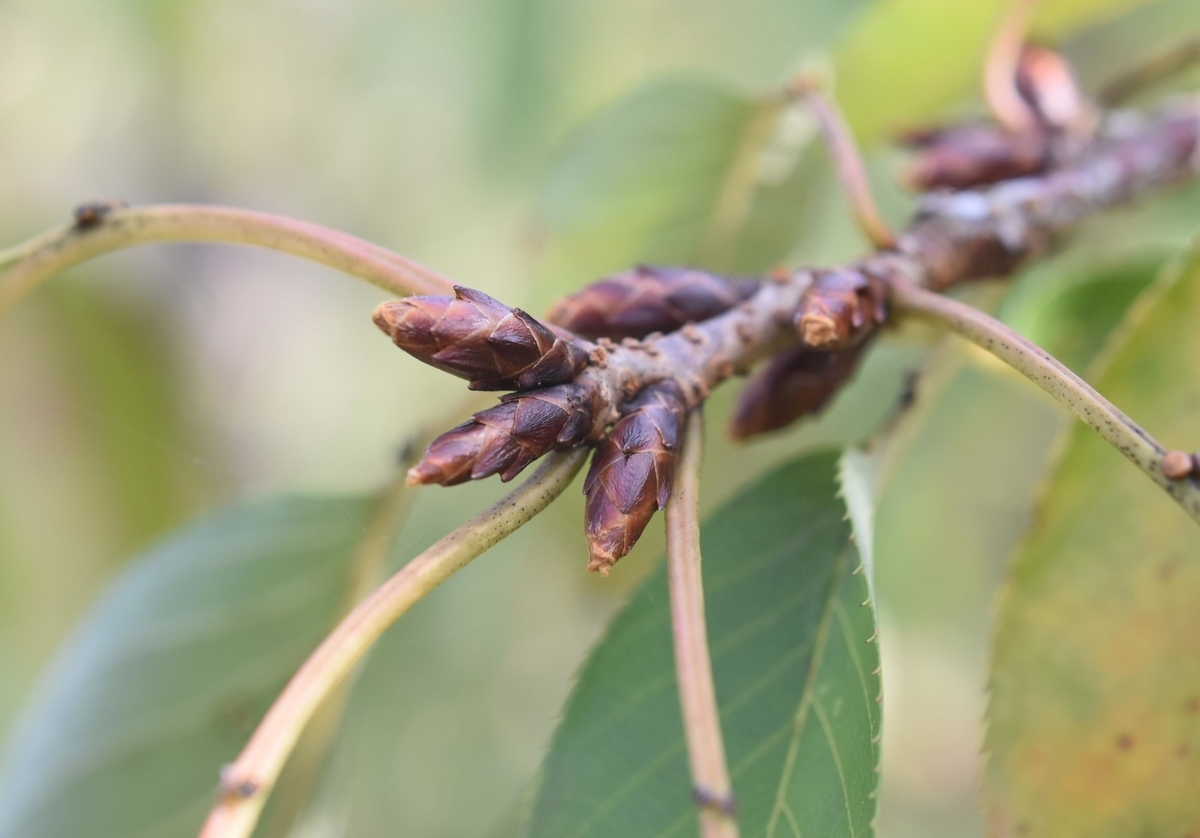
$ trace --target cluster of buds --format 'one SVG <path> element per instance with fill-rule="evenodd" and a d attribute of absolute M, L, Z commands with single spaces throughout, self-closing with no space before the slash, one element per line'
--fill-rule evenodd
<path fill-rule="evenodd" d="M 1056 141 L 1064 136 L 1085 134 L 1094 127 L 1094 114 L 1080 90 L 1068 62 L 1058 52 L 1039 45 L 1027 44 L 1021 49 L 1013 85 L 1030 118 L 1027 127 L 1019 130 L 992 123 L 970 123 L 939 129 L 909 132 L 900 141 L 918 151 L 901 175 L 907 184 L 919 192 L 940 188 L 956 190 L 975 187 L 1042 172 L 1052 160 Z"/>
<path fill-rule="evenodd" d="M 386 302 L 375 311 L 374 320 L 396 345 L 421 361 L 468 380 L 472 389 L 512 389 L 497 404 L 438 437 L 408 474 L 409 483 L 451 485 L 496 475 L 507 482 L 548 451 L 598 444 L 585 485 L 587 530 L 591 556 L 588 568 L 604 574 L 631 549 L 655 512 L 664 506 L 670 492 L 687 406 L 681 387 L 670 380 L 649 385 L 621 408 L 621 416 L 607 432 L 599 418 L 605 414 L 597 384 L 581 373 L 589 363 L 589 346 L 570 331 L 543 323 L 480 292 L 456 286 L 454 297 L 422 296 Z M 683 269 L 641 269 L 591 286 L 570 299 L 573 305 L 557 307 L 559 320 L 572 325 L 591 323 L 597 335 L 610 331 L 605 315 L 614 317 L 627 337 L 678 327 L 698 317 L 711 317 L 740 302 L 746 292 L 714 275 Z M 639 320 L 634 309 L 652 313 Z"/>
<path fill-rule="evenodd" d="M 604 574 L 634 546 L 654 514 L 668 502 L 689 404 L 680 385 L 672 380 L 655 381 L 621 396 L 631 398 L 622 405 L 605 404 L 595 378 L 582 374 L 597 348 L 586 339 L 639 339 L 717 316 L 749 298 L 760 285 L 754 281 L 732 280 L 694 269 L 641 267 L 594 283 L 556 304 L 547 324 L 477 291 L 456 286 L 454 297 L 420 296 L 383 303 L 374 314 L 375 323 L 401 348 L 419 360 L 467 380 L 473 390 L 511 389 L 497 404 L 438 437 L 408 474 L 409 483 L 451 485 L 496 475 L 507 482 L 547 452 L 594 444 L 596 450 L 584 485 L 590 569 Z M 784 350 L 768 361 L 746 388 L 730 431 L 737 439 L 772 430 L 820 410 L 853 372 L 870 333 L 884 319 L 883 285 L 863 271 L 845 269 L 818 273 L 796 315 L 796 326 L 809 343 Z M 608 429 L 604 425 L 615 409 L 619 417 Z"/>
<path fill-rule="evenodd" d="M 374 320 L 400 348 L 422 361 L 467 380 L 473 390 L 510 390 L 497 404 L 438 437 L 408 474 L 410 483 L 452 485 L 496 475 L 507 482 L 547 452 L 591 445 L 595 450 L 584 487 L 590 570 L 606 574 L 634 545 L 655 513 L 668 503 L 687 417 L 711 386 L 775 348 L 742 391 L 729 431 L 738 440 L 777 429 L 822 410 L 852 375 L 888 315 L 889 279 L 919 271 L 924 285 L 936 291 L 967 279 L 1010 272 L 1023 256 L 1042 247 L 1053 230 L 1032 229 L 1016 247 L 997 226 L 964 229 L 957 214 L 936 212 L 933 201 L 902 238 L 894 236 L 878 215 L 856 147 L 835 109 L 804 83 L 797 88 L 815 110 L 834 153 L 835 166 L 877 255 L 841 268 L 772 275 L 772 282 L 731 279 L 691 268 L 640 267 L 600 280 L 557 302 L 544 322 L 471 289 L 456 287 L 454 296 L 414 297 L 382 304 Z M 986 87 L 997 124 L 974 123 L 909 136 L 917 152 L 907 175 L 919 190 L 968 189 L 1041 172 L 1084 153 L 1098 121 L 1061 54 L 1039 46 L 1021 44 L 1021 25 L 1006 26 L 989 61 Z M 1200 474 L 1200 456 L 1172 450 L 1162 458 L 1162 473 L 1172 481 Z M 81 228 L 93 222 L 98 208 L 85 208 L 76 220 Z M 1191 155 L 1195 137 L 1187 131 L 1181 138 Z M 691 326 L 727 314 L 727 321 Z"/>

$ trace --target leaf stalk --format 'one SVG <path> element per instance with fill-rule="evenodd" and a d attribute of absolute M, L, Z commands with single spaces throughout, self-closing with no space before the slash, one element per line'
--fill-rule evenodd
<path fill-rule="evenodd" d="M 307 723 L 384 631 L 433 589 L 542 511 L 568 486 L 584 462 L 586 448 L 547 455 L 540 468 L 524 484 L 420 554 L 360 603 L 327 637 L 300 668 L 267 713 L 237 760 L 222 772 L 220 795 L 200 834 L 201 838 L 248 838 L 253 831 L 267 797 Z"/>
<path fill-rule="evenodd" d="M 1178 502 L 1191 517 L 1200 523 L 1200 482 L 1194 477 L 1171 479 L 1164 473 L 1163 462 L 1167 449 L 1140 426 L 1054 357 L 1006 325 L 985 313 L 951 298 L 899 281 L 890 282 L 890 299 L 896 313 L 916 317 L 947 328 L 997 357 L 1030 380 L 1069 409 Z"/>
<path fill-rule="evenodd" d="M 668 576 L 677 677 L 695 799 L 699 808 L 700 838 L 738 838 L 734 797 L 727 765 L 713 680 L 704 609 L 699 526 L 699 476 L 703 445 L 703 418 L 700 410 L 694 410 L 689 417 L 683 443 L 682 455 L 666 510 Z"/>
<path fill-rule="evenodd" d="M 73 225 L 49 231 L 25 243 L 0 252 L 0 315 L 50 276 L 90 258 L 137 245 L 158 242 L 216 242 L 254 246 L 280 251 L 317 262 L 364 280 L 398 296 L 452 293 L 453 283 L 436 272 L 387 249 L 351 235 L 303 221 L 260 212 L 216 206 L 177 204 L 164 204 L 107 210 L 93 222 Z"/>

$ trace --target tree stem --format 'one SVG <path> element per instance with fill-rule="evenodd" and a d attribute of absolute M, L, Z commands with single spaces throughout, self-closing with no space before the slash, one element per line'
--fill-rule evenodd
<path fill-rule="evenodd" d="M 1074 413 L 1176 500 L 1193 518 L 1200 522 L 1200 482 L 1192 477 L 1173 481 L 1163 474 L 1162 462 L 1166 449 L 1148 433 L 1080 378 L 1048 353 L 996 319 L 970 306 L 945 296 L 899 281 L 892 281 L 890 298 L 896 313 L 918 317 L 945 327 L 991 353 L 1022 374 Z"/>
<path fill-rule="evenodd" d="M 141 244 L 156 242 L 218 242 L 256 246 L 281 251 L 326 265 L 359 278 L 396 295 L 452 293 L 453 284 L 443 276 L 392 251 L 359 238 L 310 223 L 259 212 L 205 205 L 149 205 L 108 210 L 96 223 L 84 227 L 78 224 L 54 230 L 0 253 L 0 315 L 49 276 L 95 256 Z"/>
<path fill-rule="evenodd" d="M 795 91 L 802 99 L 817 123 L 837 176 L 850 204 L 851 210 L 861 231 L 875 247 L 884 249 L 895 247 L 895 235 L 884 220 L 875 201 L 862 157 L 851 131 L 838 107 L 819 91 L 815 81 L 807 77 L 801 77 L 793 85 Z"/>
<path fill-rule="evenodd" d="M 1125 69 L 1105 83 L 1095 95 L 1096 101 L 1103 107 L 1112 107 L 1150 86 L 1183 72 L 1200 63 L 1200 35 L 1193 35 L 1185 39 L 1153 53 L 1134 66 Z"/>
<path fill-rule="evenodd" d="M 303 729 L 328 695 L 337 687 L 381 634 L 419 600 L 475 558 L 538 514 L 569 485 L 586 458 L 587 448 L 550 454 L 533 476 L 507 496 L 427 549 L 372 593 L 332 631 L 298 671 L 268 712 L 237 760 L 222 772 L 221 795 L 201 831 L 201 838 L 246 838 L 252 833 L 266 799 Z"/>
<path fill-rule="evenodd" d="M 700 833 L 703 838 L 738 838 L 738 829 L 734 816 L 735 803 L 725 756 L 711 667 L 706 628 L 702 579 L 698 504 L 700 467 L 703 445 L 703 422 L 701 410 L 695 410 L 690 415 L 684 439 L 682 456 L 666 511 L 667 559 L 676 666 L 684 728 L 687 741 L 695 799 L 700 809 Z"/>

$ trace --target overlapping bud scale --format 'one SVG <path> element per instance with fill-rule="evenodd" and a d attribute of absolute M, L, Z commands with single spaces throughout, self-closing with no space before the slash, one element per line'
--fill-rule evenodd
<path fill-rule="evenodd" d="M 570 448 L 584 443 L 592 432 L 599 399 L 594 384 L 570 383 L 547 388 L 504 395 L 499 405 L 476 414 L 472 419 L 440 436 L 433 442 L 420 462 L 409 471 L 408 479 L 411 484 L 438 484 L 448 486 L 499 474 L 503 481 L 511 480 L 532 462 L 552 450 Z"/>
<path fill-rule="evenodd" d="M 1062 55 L 1043 46 L 1028 44 L 1022 48 L 1013 82 L 1019 96 L 1028 108 L 1033 120 L 1029 130 L 1013 131 L 992 123 L 969 123 L 936 130 L 912 132 L 901 138 L 902 142 L 916 149 L 917 153 L 904 170 L 902 178 L 910 187 L 923 192 L 938 188 L 958 190 L 973 188 L 1042 172 L 1052 158 L 1052 138 L 1067 133 L 1087 133 L 1095 123 L 1094 115 L 1075 79 L 1070 65 Z"/>
<path fill-rule="evenodd" d="M 782 428 L 805 416 L 817 413 L 854 373 L 866 342 L 838 352 L 826 352 L 803 345 L 792 346 L 775 354 L 755 373 L 742 390 L 728 432 L 735 440 Z"/>
<path fill-rule="evenodd" d="M 374 322 L 401 348 L 421 361 L 469 381 L 472 390 L 530 389 L 569 382 L 587 365 L 587 352 L 573 341 L 557 334 L 548 327 L 519 309 L 512 309 L 476 290 L 455 286 L 455 297 L 419 296 L 386 302 L 375 309 Z"/>
<path fill-rule="evenodd" d="M 647 387 L 626 406 L 624 414 L 596 449 L 584 487 L 586 498 L 586 531 L 589 543 L 590 559 L 588 569 L 606 575 L 614 563 L 630 551 L 655 512 L 666 505 L 680 452 L 681 436 L 687 410 L 684 393 L 677 383 L 668 380 Z"/>
<path fill-rule="evenodd" d="M 690 268 L 641 266 L 598 281 L 558 301 L 549 312 L 547 320 L 587 339 L 609 338 L 616 341 L 626 338 L 640 339 L 652 333 L 673 331 L 690 322 L 699 322 L 721 314 L 752 294 L 759 285 L 754 280 L 735 281 Z"/>
<path fill-rule="evenodd" d="M 1042 134 L 1014 134 L 997 125 L 985 123 L 970 123 L 943 129 L 913 132 L 902 138 L 902 143 L 918 151 L 902 172 L 902 180 L 912 189 L 923 192 L 939 188 L 961 190 L 1037 173 L 1044 169 L 1047 161 L 1047 142 Z"/>

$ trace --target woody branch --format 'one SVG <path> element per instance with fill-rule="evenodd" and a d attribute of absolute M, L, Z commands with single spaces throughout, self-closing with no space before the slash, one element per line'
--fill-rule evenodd
<path fill-rule="evenodd" d="M 746 389 L 732 432 L 743 437 L 816 409 L 852 374 L 857 354 L 888 319 L 889 288 L 898 283 L 940 292 L 973 279 L 1005 276 L 1041 254 L 1087 217 L 1195 176 L 1200 165 L 1200 100 L 1181 100 L 1150 116 L 1123 111 L 1107 114 L 1087 138 L 1045 136 L 1043 157 L 1033 167 L 1025 157 L 1025 137 L 1010 134 L 1014 167 L 1034 172 L 959 191 L 935 189 L 922 195 L 914 220 L 896 235 L 896 244 L 841 267 L 777 273 L 748 288 L 696 270 L 643 268 L 596 283 L 565 299 L 550 314 L 551 327 L 472 290 L 458 289 L 458 298 L 412 298 L 382 305 L 375 321 L 412 355 L 470 380 L 474 389 L 513 389 L 498 405 L 442 436 L 409 475 L 412 482 L 450 484 L 499 473 L 506 480 L 549 449 L 598 444 L 587 485 L 591 569 L 605 572 L 630 548 L 655 510 L 665 506 L 677 452 L 674 446 L 685 415 L 705 400 L 713 387 L 770 354 L 773 358 Z M 924 139 L 922 176 L 929 186 L 962 182 L 963 166 L 952 128 L 943 135 Z M 983 181 L 997 179 L 993 144 L 976 177 Z M 626 334 L 619 344 L 603 334 L 611 334 Z M 705 306 L 720 313 L 697 316 Z M 665 334 L 649 329 L 679 327 Z"/>

